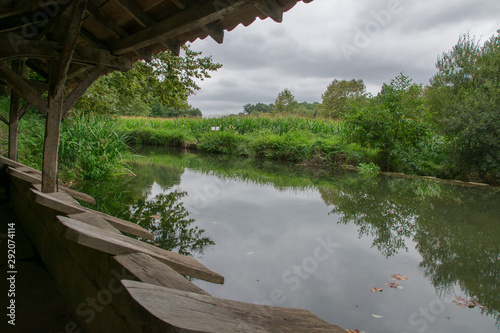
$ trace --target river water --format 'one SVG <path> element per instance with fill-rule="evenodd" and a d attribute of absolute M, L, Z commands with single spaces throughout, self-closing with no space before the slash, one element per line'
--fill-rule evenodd
<path fill-rule="evenodd" d="M 434 181 L 366 175 L 310 168 L 278 162 L 176 151 L 169 149 L 142 149 L 136 154 L 144 156 L 130 165 L 136 177 L 120 177 L 107 181 L 78 183 L 76 188 L 97 198 L 97 209 L 139 223 L 155 233 L 157 246 L 193 256 L 206 266 L 226 277 L 224 286 L 194 280 L 196 284 L 215 296 L 241 301 L 307 309 L 327 321 L 347 329 L 358 329 L 369 333 L 478 332 L 500 332 L 500 189 L 463 187 Z"/>

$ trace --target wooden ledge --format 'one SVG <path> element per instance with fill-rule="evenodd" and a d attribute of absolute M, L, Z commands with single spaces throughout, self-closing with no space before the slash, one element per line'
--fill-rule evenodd
<path fill-rule="evenodd" d="M 113 259 L 117 266 L 117 270 L 121 271 L 120 267 L 125 268 L 129 274 L 135 276 L 140 281 L 151 284 L 205 295 L 210 295 L 208 293 L 191 282 L 171 268 L 163 263 L 157 260 L 151 256 L 144 253 L 132 253 L 130 254 L 114 256 Z"/>
<path fill-rule="evenodd" d="M 223 284 L 225 278 L 217 273 L 210 270 L 193 258 L 159 248 L 145 242 L 98 228 L 79 221 L 62 216 L 58 216 L 59 220 L 65 228 L 63 232 L 65 238 L 78 244 L 113 255 L 129 254 L 138 252 L 147 254 L 162 262 L 181 274 L 204 280 L 212 283 Z"/>
<path fill-rule="evenodd" d="M 337 326 L 329 324 L 307 310 L 284 308 L 246 303 L 218 298 L 129 280 L 121 280 L 131 298 L 136 303 L 137 311 L 130 315 L 130 319 L 141 328 L 141 332 L 194 332 L 227 333 L 243 332 L 250 333 L 283 333 L 287 332 L 304 333 L 345 333 L 345 330 Z"/>
<path fill-rule="evenodd" d="M 78 214 L 88 212 L 96 215 L 102 218 L 111 224 L 115 228 L 122 232 L 124 232 L 150 240 L 154 240 L 154 236 L 147 230 L 137 224 L 116 218 L 100 212 L 95 211 L 79 205 L 69 203 L 58 198 L 55 195 L 43 193 L 32 188 L 32 190 L 34 197 L 33 201 L 45 206 L 58 211 L 62 214 Z"/>

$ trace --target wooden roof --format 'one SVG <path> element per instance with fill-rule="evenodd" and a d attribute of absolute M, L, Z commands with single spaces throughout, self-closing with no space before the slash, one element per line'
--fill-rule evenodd
<path fill-rule="evenodd" d="M 58 149 L 61 120 L 93 82 L 100 76 L 115 70 L 125 71 L 131 69 L 133 62 L 142 59 L 147 60 L 160 51 L 171 50 L 178 55 L 182 44 L 210 36 L 219 43 L 223 43 L 224 31 L 230 31 L 240 24 L 247 26 L 256 20 L 269 17 L 278 22 L 282 20 L 283 13 L 293 7 L 299 0 L 0 0 L 0 80 L 11 87 L 10 121 L 0 115 L 0 120 L 9 126 L 9 158 L 16 161 L 18 122 L 30 105 L 46 116 L 46 122 L 42 176 L 42 192 L 49 193 L 56 191 Z M 25 78 L 25 65 L 37 72 L 41 78 Z M 20 109 L 20 97 L 28 102 Z M 313 0 L 301 0 L 307 3 Z"/>
<path fill-rule="evenodd" d="M 109 71 L 130 69 L 133 62 L 140 59 L 150 59 L 152 55 L 169 49 L 178 55 L 181 45 L 209 36 L 219 43 L 223 41 L 224 31 L 230 31 L 240 24 L 248 26 L 258 18 L 263 19 L 269 17 L 278 22 L 282 20 L 283 13 L 300 1 L 308 3 L 313 0 L 24 0 L 0 0 L 0 60 L 28 59 L 25 64 L 48 80 L 50 59 L 61 56 L 68 41 L 61 39 L 60 35 L 71 32 L 70 20 L 77 20 L 81 25 L 76 37 L 76 43 L 70 64 L 66 84 L 75 84 L 82 80 L 97 66 L 104 66 Z M 80 2 L 81 16 L 69 13 L 76 2 Z"/>

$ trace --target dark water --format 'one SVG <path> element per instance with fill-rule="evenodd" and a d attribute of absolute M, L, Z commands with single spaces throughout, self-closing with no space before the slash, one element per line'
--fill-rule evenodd
<path fill-rule="evenodd" d="M 459 187 L 430 181 L 339 173 L 329 170 L 313 170 L 281 163 L 223 156 L 188 154 L 166 150 L 140 151 L 149 157 L 131 165 L 136 177 L 118 178 L 105 182 L 76 184 L 79 189 L 97 197 L 98 209 L 136 222 L 152 230 L 157 237 L 155 242 L 162 247 L 193 256 L 209 268 L 225 276 L 226 284 L 221 286 L 199 281 L 194 282 L 215 296 L 243 301 L 308 309 L 328 322 L 350 329 L 358 329 L 369 333 L 404 332 L 500 332 L 500 189 Z M 392 274 L 402 274 L 407 279 L 393 280 Z M 373 292 L 369 289 L 378 287 L 384 290 Z"/>

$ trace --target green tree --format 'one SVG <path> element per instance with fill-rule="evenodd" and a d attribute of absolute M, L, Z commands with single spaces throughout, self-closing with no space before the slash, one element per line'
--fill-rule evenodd
<path fill-rule="evenodd" d="M 367 96 L 365 84 L 364 84 L 363 80 L 340 80 L 335 79 L 327 88 L 327 89 L 322 95 L 322 114 L 327 117 L 338 118 L 343 118 L 350 109 L 350 104 L 353 100 L 359 102 L 365 100 Z"/>
<path fill-rule="evenodd" d="M 188 46 L 183 46 L 184 53 L 183 57 L 176 57 L 169 51 L 160 53 L 154 56 L 150 62 L 142 61 L 135 62 L 132 70 L 125 72 L 114 72 L 97 80 L 88 90 L 75 107 L 81 110 L 102 113 L 113 113 L 129 115 L 150 115 L 152 106 L 155 102 L 185 110 L 189 107 L 187 100 L 189 96 L 193 95 L 200 88 L 195 80 L 203 80 L 210 77 L 210 72 L 218 70 L 222 65 L 213 62 L 211 57 L 201 57 L 201 52 L 192 51 Z"/>
<path fill-rule="evenodd" d="M 497 35 L 493 36 L 481 46 L 479 42 L 467 34 L 461 36 L 457 44 L 449 51 L 443 54 L 438 60 L 436 65 L 438 72 L 431 80 L 431 86 L 428 90 L 431 112 L 441 132 L 449 137 L 451 144 L 448 155 L 450 164 L 455 166 L 457 175 L 467 177 L 472 180 L 500 178 L 500 29 Z"/>
<path fill-rule="evenodd" d="M 289 89 L 285 89 L 279 93 L 274 103 L 274 112 L 276 113 L 280 113 L 282 114 L 291 112 L 295 107 L 296 107 L 297 103 L 294 96 Z"/>
<path fill-rule="evenodd" d="M 422 119 L 427 112 L 422 95 L 424 90 L 420 85 L 414 84 L 410 78 L 401 73 L 398 77 L 392 80 L 390 84 L 384 84 L 380 94 L 371 100 L 368 105 L 358 104 L 353 104 L 352 112 L 346 115 L 345 123 L 347 139 L 375 149 L 380 150 L 378 163 L 383 169 L 402 172 L 427 173 L 429 170 L 424 170 L 432 160 L 428 155 L 427 144 L 433 137 L 428 125 Z"/>
<path fill-rule="evenodd" d="M 243 113 L 245 114 L 260 113 L 269 113 L 273 111 L 273 106 L 268 104 L 260 103 L 258 103 L 254 105 L 249 103 L 249 104 L 244 105 L 244 109 Z"/>

